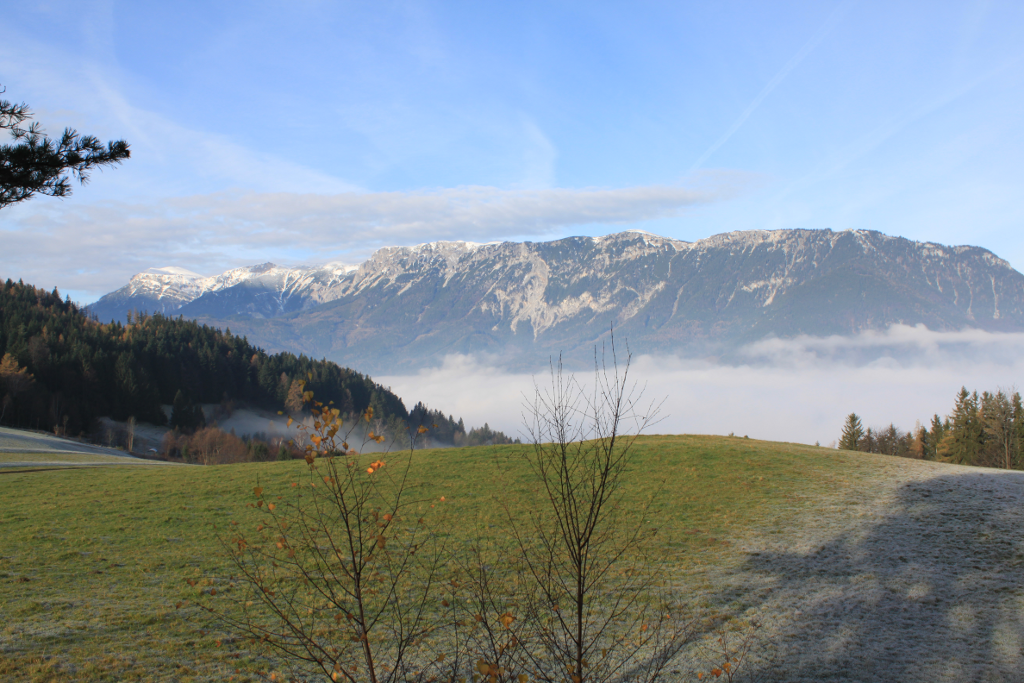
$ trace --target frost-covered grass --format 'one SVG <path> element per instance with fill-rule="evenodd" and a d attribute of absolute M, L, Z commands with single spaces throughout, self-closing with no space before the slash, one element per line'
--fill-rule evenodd
<path fill-rule="evenodd" d="M 20 462 L 63 465 L 71 464 L 78 465 L 93 465 L 98 464 L 121 465 L 147 465 L 151 464 L 162 465 L 170 464 L 165 462 L 138 458 L 126 455 L 122 456 L 101 454 L 64 452 L 56 453 L 22 452 L 0 452 L 0 463 Z"/>
<path fill-rule="evenodd" d="M 642 438 L 628 486 L 631 500 L 658 495 L 653 511 L 665 570 L 696 607 L 738 617 L 764 615 L 769 636 L 759 650 L 777 653 L 794 680 L 823 672 L 838 681 L 856 665 L 872 679 L 886 661 L 907 680 L 932 680 L 914 671 L 940 671 L 916 655 L 940 658 L 950 681 L 981 670 L 993 681 L 1018 665 L 1017 618 L 1020 582 L 1016 570 L 1023 477 L 795 445 L 723 437 L 655 436 Z M 228 466 L 67 469 L 0 474 L 0 615 L 0 677 L 42 681 L 159 680 L 248 680 L 268 663 L 248 656 L 243 642 L 208 627 L 194 607 L 175 605 L 217 585 L 220 605 L 231 605 L 231 574 L 212 523 L 247 522 L 256 478 L 269 499 L 308 476 L 304 462 Z M 494 496 L 507 489 L 528 490 L 529 480 L 514 447 L 418 451 L 414 469 L 423 495 L 446 498 L 445 513 L 458 534 L 488 534 L 487 520 L 495 508 Z M 1001 656 L 999 667 L 979 670 L 976 658 L 989 662 Z"/>
<path fill-rule="evenodd" d="M 780 665 L 781 681 L 1016 681 L 1024 679 L 1024 473 L 964 467 L 865 455 L 857 469 L 836 478 L 833 490 L 817 504 L 796 516 L 791 527 L 775 533 L 753 535 L 741 543 L 745 558 L 740 566 L 707 573 L 710 596 L 732 595 L 738 616 L 758 617 L 767 625 L 761 636 Z"/>

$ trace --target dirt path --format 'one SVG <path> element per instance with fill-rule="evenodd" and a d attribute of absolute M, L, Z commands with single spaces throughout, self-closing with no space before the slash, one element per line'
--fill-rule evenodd
<path fill-rule="evenodd" d="M 813 512 L 801 513 L 781 530 L 763 529 L 736 539 L 745 558 L 738 569 L 709 578 L 716 589 L 711 602 L 746 606 L 741 616 L 763 620 L 761 653 L 774 654 L 780 668 L 768 680 L 795 681 L 1024 681 L 1024 474 L 889 458 L 868 464 L 863 477 L 854 482 L 838 479 L 831 491 L 821 491 Z"/>

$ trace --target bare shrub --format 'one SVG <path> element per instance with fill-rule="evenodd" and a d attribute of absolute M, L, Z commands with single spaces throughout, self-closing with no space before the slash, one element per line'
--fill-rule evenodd
<path fill-rule="evenodd" d="M 528 494 L 503 500 L 508 535 L 514 541 L 512 552 L 502 548 L 497 559 L 475 549 L 476 556 L 464 566 L 477 627 L 467 638 L 479 671 L 496 681 L 517 680 L 519 675 L 542 681 L 652 681 L 659 678 L 680 653 L 692 631 L 648 552 L 655 532 L 647 516 L 652 501 L 628 499 L 624 484 L 637 436 L 657 420 L 658 405 L 642 403 L 644 391 L 629 381 L 629 358 L 620 370 L 612 341 L 610 365 L 595 357 L 594 385 L 588 390 L 564 372 L 560 361 L 552 367 L 549 387 L 537 387 L 525 413 L 525 427 L 531 444 L 523 454 L 533 476 Z"/>
<path fill-rule="evenodd" d="M 539 681 L 655 681 L 671 670 L 693 630 L 649 551 L 655 532 L 648 515 L 652 500 L 629 500 L 625 485 L 638 435 L 657 420 L 658 405 L 641 403 L 644 392 L 629 381 L 629 357 L 620 372 L 612 345 L 610 366 L 595 358 L 594 386 L 587 391 L 559 365 L 552 367 L 550 388 L 538 388 L 526 409 L 526 427 L 531 443 L 520 451 L 532 476 L 527 485 L 533 495 L 509 495 L 499 499 L 500 526 L 489 539 L 479 535 L 487 525 L 476 520 L 477 538 L 450 547 L 442 518 L 429 524 L 431 508 L 445 501 L 417 497 L 410 480 L 411 454 L 361 454 L 347 438 L 363 431 L 367 443 L 384 441 L 370 411 L 344 430 L 339 410 L 314 402 L 310 391 L 301 395 L 313 405 L 312 423 L 297 426 L 309 439 L 304 445 L 308 474 L 281 491 L 253 487 L 257 523 L 235 526 L 227 543 L 244 595 L 232 599 L 239 611 L 209 609 L 256 644 L 278 652 L 301 680 L 318 673 L 336 681 L 484 681 L 492 683 Z M 420 426 L 413 440 L 428 430 Z"/>
<path fill-rule="evenodd" d="M 343 424 L 338 410 L 314 401 L 310 392 L 304 392 L 305 400 L 313 405 L 313 425 L 298 425 L 308 437 L 304 452 L 309 474 L 283 491 L 266 491 L 259 485 L 254 488 L 255 506 L 261 518 L 254 531 L 237 527 L 229 541 L 233 561 L 246 589 L 241 614 L 227 611 L 216 614 L 258 644 L 285 656 L 295 675 L 303 678 L 318 673 L 334 680 L 405 681 L 437 676 L 443 659 L 423 654 L 441 651 L 446 640 L 444 624 L 435 619 L 432 601 L 444 566 L 444 542 L 425 522 L 432 503 L 415 497 L 408 481 L 411 453 L 403 456 L 394 453 L 362 455 L 346 441 L 357 425 L 351 425 L 342 436 Z M 385 437 L 365 428 L 365 443 L 381 443 Z M 373 425 L 372 408 L 364 416 L 366 425 Z"/>

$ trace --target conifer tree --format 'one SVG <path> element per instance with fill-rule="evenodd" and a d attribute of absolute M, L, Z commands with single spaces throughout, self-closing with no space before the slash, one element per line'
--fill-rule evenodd
<path fill-rule="evenodd" d="M 32 119 L 32 114 L 27 105 L 0 100 L 0 130 L 9 130 L 13 143 L 0 144 L 0 209 L 38 194 L 64 198 L 71 194 L 71 178 L 85 185 L 92 169 L 119 164 L 130 157 L 129 145 L 123 140 L 111 141 L 104 146 L 95 136 L 79 134 L 76 130 L 67 127 L 58 139 L 50 139 L 37 123 L 21 126 Z"/>
<path fill-rule="evenodd" d="M 1016 440 L 1018 447 L 1018 452 L 1019 456 L 1023 456 L 1024 454 L 1020 453 L 1024 444 L 1024 406 L 1022 403 L 1020 392 L 1014 391 L 1010 398 L 1010 401 Z M 1024 463 L 1018 461 L 1018 468 Z M 1024 456 L 1020 458 L 1024 461 Z"/>
<path fill-rule="evenodd" d="M 983 460 L 980 464 L 1010 469 L 1019 461 L 1019 445 L 1016 426 L 1014 422 L 1014 407 L 1012 402 L 1001 389 L 994 394 L 984 393 L 982 399 L 981 415 L 983 428 L 987 441 Z"/>
<path fill-rule="evenodd" d="M 931 460 L 936 460 L 938 457 L 938 446 L 944 437 L 945 433 L 948 428 L 948 418 L 944 423 L 938 414 L 934 414 L 931 423 L 931 428 L 925 451 L 925 458 Z"/>
<path fill-rule="evenodd" d="M 957 396 L 948 431 L 939 446 L 938 454 L 941 459 L 958 464 L 973 465 L 977 463 L 981 454 L 984 436 L 981 420 L 979 414 L 979 398 L 977 392 L 969 393 L 963 386 Z"/>
<path fill-rule="evenodd" d="M 26 369 L 19 366 L 15 357 L 8 353 L 0 361 L 0 424 L 9 406 L 13 405 L 16 396 L 30 388 L 33 382 L 33 376 Z"/>
<path fill-rule="evenodd" d="M 913 431 L 908 450 L 907 456 L 916 459 L 923 459 L 927 457 L 931 436 L 926 428 L 917 422 Z"/>
<path fill-rule="evenodd" d="M 861 441 L 864 436 L 864 432 L 860 418 L 854 412 L 847 416 L 839 443 L 839 448 L 845 450 L 858 450 Z"/>

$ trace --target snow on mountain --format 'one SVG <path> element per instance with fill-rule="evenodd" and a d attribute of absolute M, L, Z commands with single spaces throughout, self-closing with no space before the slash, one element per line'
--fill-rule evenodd
<path fill-rule="evenodd" d="M 146 274 L 180 276 L 196 279 L 201 278 L 202 276 L 187 269 L 173 266 L 166 266 L 168 267 L 151 268 L 144 271 Z"/>
<path fill-rule="evenodd" d="M 130 310 L 188 315 L 186 307 L 193 306 L 192 314 L 228 315 L 249 313 L 266 317 L 280 314 L 295 307 L 292 302 L 297 302 L 299 307 L 323 302 L 330 299 L 329 290 L 340 278 L 354 270 L 355 266 L 337 263 L 321 266 L 286 268 L 270 263 L 231 269 L 219 275 L 206 277 L 183 268 L 173 267 L 153 268 L 133 276 L 127 285 L 106 295 L 89 307 L 101 320 L 114 319 L 124 320 Z M 222 305 L 212 303 L 218 299 L 215 295 L 221 295 L 235 305 L 238 310 L 228 310 Z M 259 310 L 243 301 L 247 296 L 260 298 L 265 305 Z"/>
<path fill-rule="evenodd" d="M 383 247 L 358 267 L 339 264 L 293 268 L 262 264 L 207 278 L 168 269 L 139 274 L 124 288 L 108 295 L 91 307 L 102 319 L 121 316 L 131 308 L 185 315 L 215 324 L 226 324 L 266 347 L 335 358 L 368 370 L 394 369 L 395 359 L 414 365 L 433 361 L 447 353 L 529 354 L 590 349 L 614 325 L 638 352 L 675 352 L 685 348 L 713 352 L 768 336 L 845 334 L 900 323 L 947 330 L 971 327 L 997 331 L 1024 331 L 1024 277 L 992 253 L 976 247 L 920 243 L 871 231 L 781 230 L 725 233 L 689 243 L 636 230 L 599 237 L 574 237 L 548 242 L 501 243 L 433 242 L 412 247 Z"/>

